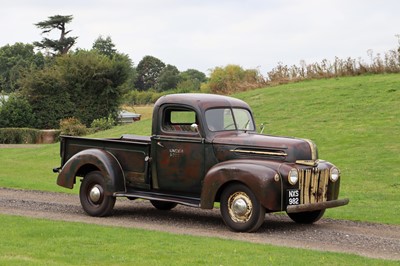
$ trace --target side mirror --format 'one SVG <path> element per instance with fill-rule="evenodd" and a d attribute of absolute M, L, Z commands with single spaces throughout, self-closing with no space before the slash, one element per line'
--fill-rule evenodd
<path fill-rule="evenodd" d="M 196 123 L 192 123 L 194 124 L 191 124 L 191 130 L 192 132 L 196 132 L 199 133 L 198 126 Z"/>
<path fill-rule="evenodd" d="M 194 124 L 191 124 L 191 131 L 194 132 L 198 133 L 200 136 L 201 138 L 201 136 L 198 125 L 196 123 L 192 123 Z"/>
<path fill-rule="evenodd" d="M 263 132 L 265 128 L 265 127 L 264 123 L 261 123 L 260 128 L 261 132 L 260 130 L 260 134 L 263 134 Z"/>

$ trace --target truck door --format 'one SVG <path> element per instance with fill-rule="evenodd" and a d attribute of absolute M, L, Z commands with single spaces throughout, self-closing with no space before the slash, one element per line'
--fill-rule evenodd
<path fill-rule="evenodd" d="M 154 153 L 153 158 L 155 157 L 155 162 L 153 161 L 153 187 L 164 192 L 173 192 L 185 195 L 197 196 L 200 195 L 202 181 L 204 177 L 204 142 L 198 131 L 194 131 L 191 126 L 194 123 L 198 124 L 195 111 L 187 108 L 179 108 L 175 107 L 167 107 L 161 108 L 162 116 L 160 128 L 160 134 L 153 136 L 152 145 Z"/>

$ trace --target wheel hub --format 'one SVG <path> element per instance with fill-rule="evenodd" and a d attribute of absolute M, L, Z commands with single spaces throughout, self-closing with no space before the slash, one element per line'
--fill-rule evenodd
<path fill-rule="evenodd" d="M 99 202 L 102 196 L 102 192 L 101 188 L 97 185 L 96 185 L 94 186 L 93 186 L 89 193 L 89 197 L 92 202 L 95 203 Z"/>
<path fill-rule="evenodd" d="M 243 192 L 236 192 L 229 197 L 228 202 L 228 208 L 229 214 L 232 220 L 236 222 L 243 223 L 248 222 L 252 214 L 252 210 L 253 208 L 251 200 L 247 194 Z"/>
<path fill-rule="evenodd" d="M 240 199 L 235 200 L 233 203 L 232 209 L 235 214 L 236 215 L 241 216 L 245 214 L 247 210 L 248 205 L 247 207 L 246 201 L 240 198 Z"/>

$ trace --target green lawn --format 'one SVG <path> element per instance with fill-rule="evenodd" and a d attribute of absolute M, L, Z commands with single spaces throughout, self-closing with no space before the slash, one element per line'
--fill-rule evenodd
<path fill-rule="evenodd" d="M 398 265 L 398 262 L 372 259 L 353 255 L 290 248 L 211 238 L 180 235 L 136 229 L 91 225 L 80 223 L 50 221 L 0 215 L 2 226 L 0 233 L 0 265 L 150 265 L 224 265 L 228 266 L 237 265 L 353 265 Z"/>

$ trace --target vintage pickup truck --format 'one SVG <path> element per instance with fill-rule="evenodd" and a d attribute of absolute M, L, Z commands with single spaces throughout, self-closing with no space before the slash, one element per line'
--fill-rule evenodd
<path fill-rule="evenodd" d="M 83 208 L 90 216 L 106 216 L 111 214 L 117 197 L 126 197 L 130 199 L 148 199 L 155 208 L 162 210 L 169 210 L 179 204 L 206 209 L 213 209 L 215 202 L 220 203 L 220 211 L 224 222 L 232 231 L 245 232 L 256 231 L 264 221 L 265 213 L 285 211 L 292 220 L 299 223 L 312 223 L 320 219 L 327 208 L 342 206 L 348 203 L 349 199 L 338 199 L 340 182 L 340 170 L 331 163 L 319 159 L 316 145 L 311 140 L 258 134 L 250 107 L 243 101 L 230 97 L 207 94 L 172 94 L 160 98 L 154 105 L 152 131 L 151 137 L 128 135 L 112 139 L 96 139 L 62 136 L 60 146 L 61 166 L 52 170 L 58 174 L 57 185 L 72 189 L 78 177 L 81 178 L 80 199 Z"/>

